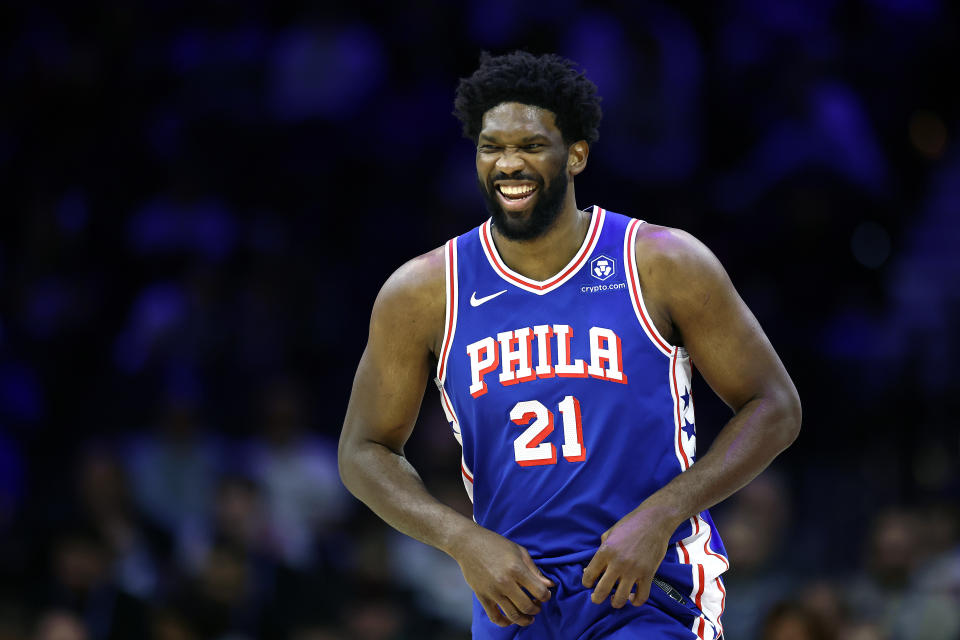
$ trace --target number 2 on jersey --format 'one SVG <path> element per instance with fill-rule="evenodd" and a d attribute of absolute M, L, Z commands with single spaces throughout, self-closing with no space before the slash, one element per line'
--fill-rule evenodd
<path fill-rule="evenodd" d="M 554 429 L 554 414 L 537 400 L 519 401 L 510 412 L 510 420 L 519 426 L 531 425 L 514 440 L 515 460 L 521 466 L 556 464 L 557 454 L 555 444 L 543 441 Z M 579 401 L 574 396 L 565 396 L 558 406 L 562 419 L 564 442 L 561 447 L 563 456 L 567 461 L 573 462 L 584 461 L 586 452 L 583 442 L 581 414 Z"/>

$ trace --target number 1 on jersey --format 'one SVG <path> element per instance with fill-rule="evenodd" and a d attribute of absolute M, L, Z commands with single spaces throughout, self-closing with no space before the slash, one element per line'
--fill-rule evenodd
<path fill-rule="evenodd" d="M 564 440 L 562 447 L 562 454 L 567 461 L 574 462 L 583 461 L 585 457 L 585 448 L 583 442 L 581 414 L 579 401 L 574 396 L 566 396 L 558 405 L 563 420 Z"/>
<path fill-rule="evenodd" d="M 530 424 L 514 441 L 515 458 L 517 463 L 522 466 L 557 464 L 556 446 L 543 440 L 554 430 L 554 414 L 541 403 L 535 400 L 517 402 L 510 413 L 510 419 L 516 424 L 522 426 Z M 585 448 L 583 443 L 581 413 L 578 400 L 572 396 L 565 396 L 558 406 L 562 417 L 564 441 L 561 448 L 563 457 L 571 463 L 585 460 Z"/>

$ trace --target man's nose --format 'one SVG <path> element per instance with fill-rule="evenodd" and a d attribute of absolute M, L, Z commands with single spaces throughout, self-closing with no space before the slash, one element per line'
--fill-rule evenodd
<path fill-rule="evenodd" d="M 499 156 L 496 163 L 496 168 L 503 173 L 510 174 L 518 172 L 522 170 L 524 166 L 524 161 L 517 152 L 506 148 Z"/>

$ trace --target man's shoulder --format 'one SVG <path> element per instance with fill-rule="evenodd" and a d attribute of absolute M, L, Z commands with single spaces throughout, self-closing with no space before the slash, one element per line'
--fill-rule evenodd
<path fill-rule="evenodd" d="M 410 259 L 393 272 L 384 284 L 378 297 L 378 303 L 381 299 L 405 304 L 438 302 L 442 305 L 445 298 L 445 273 L 446 267 L 445 246 L 440 246 L 428 252 Z"/>
<path fill-rule="evenodd" d="M 442 336 L 446 303 L 445 258 L 443 246 L 411 259 L 396 270 L 383 285 L 374 304 L 371 323 L 373 329 L 380 328 L 387 333 L 404 336 L 406 340 L 422 344 L 431 351 L 436 350 Z"/>
<path fill-rule="evenodd" d="M 730 286 L 729 279 L 721 263 L 706 245 L 689 232 L 680 229 L 647 223 L 641 225 L 637 235 L 635 250 L 638 276 L 650 306 L 664 305 L 668 308 L 691 301 L 697 303 L 707 299 L 717 290 Z"/>
<path fill-rule="evenodd" d="M 694 268 L 705 259 L 711 258 L 712 254 L 702 242 L 690 233 L 681 229 L 649 223 L 639 225 L 636 238 L 635 250 L 638 266 L 680 267 Z"/>
<path fill-rule="evenodd" d="M 637 272 L 646 296 L 655 302 L 652 306 L 662 305 L 666 309 L 676 310 L 687 306 L 699 308 L 718 293 L 733 288 L 721 263 L 706 245 L 690 233 L 680 229 L 644 223 L 637 235 L 635 251 L 637 264 Z"/>

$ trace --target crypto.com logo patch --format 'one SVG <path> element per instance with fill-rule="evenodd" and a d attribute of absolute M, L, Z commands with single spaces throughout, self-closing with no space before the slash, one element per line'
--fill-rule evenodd
<path fill-rule="evenodd" d="M 590 272 L 593 277 L 603 282 L 616 274 L 616 261 L 604 255 L 600 255 L 591 260 L 589 264 L 590 268 Z"/>

